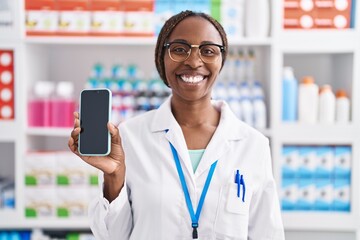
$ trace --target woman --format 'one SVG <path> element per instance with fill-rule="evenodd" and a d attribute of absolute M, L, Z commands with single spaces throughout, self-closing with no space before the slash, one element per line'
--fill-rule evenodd
<path fill-rule="evenodd" d="M 225 61 L 228 45 L 226 35 L 221 25 L 207 14 L 186 11 L 173 16 L 164 24 L 157 41 L 155 55 L 156 67 L 165 84 L 171 88 L 173 94 L 157 110 L 151 111 L 120 124 L 119 129 L 109 122 L 108 127 L 112 137 L 111 153 L 105 157 L 86 157 L 78 155 L 77 140 L 80 132 L 78 114 L 75 114 L 75 126 L 68 143 L 71 150 L 85 161 L 103 172 L 101 193 L 90 208 L 91 228 L 97 239 L 211 239 L 284 239 L 283 229 L 276 187 L 272 174 L 270 150 L 267 138 L 238 120 L 224 101 L 211 101 L 211 94 L 213 86 Z"/>

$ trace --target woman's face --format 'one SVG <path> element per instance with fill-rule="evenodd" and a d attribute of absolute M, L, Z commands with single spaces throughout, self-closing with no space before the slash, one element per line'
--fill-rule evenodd
<path fill-rule="evenodd" d="M 177 62 L 172 60 L 169 55 L 167 49 L 164 56 L 165 72 L 168 83 L 172 90 L 173 96 L 176 99 L 180 99 L 186 101 L 194 101 L 211 98 L 212 87 L 221 68 L 222 60 L 222 54 L 217 58 L 215 62 L 211 63 L 205 63 L 200 57 L 199 52 L 199 48 L 193 47 L 190 55 L 184 62 Z M 201 17 L 192 16 L 187 18 L 182 21 L 175 27 L 168 40 L 168 43 L 175 42 L 184 42 L 193 45 L 200 45 L 206 43 L 212 43 L 222 45 L 222 40 L 220 34 L 214 26 L 207 20 Z"/>

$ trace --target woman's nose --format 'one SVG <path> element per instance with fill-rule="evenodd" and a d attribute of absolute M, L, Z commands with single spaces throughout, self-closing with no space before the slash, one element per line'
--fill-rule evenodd
<path fill-rule="evenodd" d="M 191 52 L 190 53 L 190 57 L 189 55 L 188 59 L 183 63 L 190 66 L 193 68 L 196 68 L 203 65 L 204 63 L 201 58 L 200 55 L 199 48 L 192 48 Z"/>

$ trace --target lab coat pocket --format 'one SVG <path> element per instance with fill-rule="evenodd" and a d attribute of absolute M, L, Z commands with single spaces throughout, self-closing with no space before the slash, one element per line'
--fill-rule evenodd
<path fill-rule="evenodd" d="M 228 183 L 224 188 L 221 195 L 217 217 L 215 223 L 215 229 L 216 239 L 223 240 L 227 239 L 246 240 L 248 233 L 249 209 L 250 200 L 251 200 L 252 191 L 247 187 L 245 192 L 241 189 L 238 195 L 238 189 L 237 184 L 233 183 Z M 244 200 L 243 202 L 242 197 L 245 193 Z"/>

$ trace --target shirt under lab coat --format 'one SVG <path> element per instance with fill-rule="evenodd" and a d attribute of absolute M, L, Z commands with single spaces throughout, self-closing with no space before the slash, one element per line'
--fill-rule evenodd
<path fill-rule="evenodd" d="M 188 210 L 169 142 L 173 144 L 178 153 L 195 213 L 211 164 L 218 160 L 204 203 L 200 217 L 198 231 L 199 239 L 206 240 L 226 239 L 243 240 L 248 239 L 261 240 L 284 239 L 284 234 L 277 191 L 272 173 L 272 164 L 268 139 L 254 129 L 248 126 L 236 118 L 226 103 L 222 101 L 213 101 L 214 106 L 221 112 L 221 118 L 218 126 L 204 153 L 199 165 L 194 174 L 185 140 L 181 128 L 172 114 L 169 97 L 159 108 L 126 121 L 119 126 L 125 155 L 126 167 L 126 180 L 125 185 L 117 198 L 110 203 L 103 197 L 102 190 L 103 179 L 100 175 L 100 196 L 91 203 L 89 209 L 90 224 L 93 233 L 98 240 L 163 240 L 192 239 L 191 219 Z M 234 180 L 237 169 L 242 174 L 246 185 L 245 202 L 237 194 L 237 185 Z"/>

